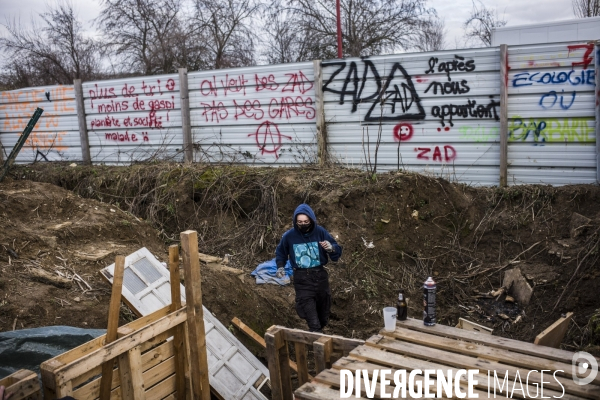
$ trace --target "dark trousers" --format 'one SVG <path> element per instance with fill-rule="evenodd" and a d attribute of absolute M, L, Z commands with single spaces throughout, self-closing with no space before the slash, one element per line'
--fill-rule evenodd
<path fill-rule="evenodd" d="M 331 294 L 327 271 L 322 267 L 306 269 L 296 269 L 294 272 L 294 286 L 296 294 L 296 311 L 301 318 L 306 320 L 311 332 L 322 332 L 322 329 L 328 324 L 331 305 Z"/>

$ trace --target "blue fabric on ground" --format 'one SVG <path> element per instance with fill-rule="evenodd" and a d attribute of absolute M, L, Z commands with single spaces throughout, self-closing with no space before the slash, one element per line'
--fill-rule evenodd
<path fill-rule="evenodd" d="M 262 284 L 269 283 L 281 285 L 286 285 L 290 284 L 290 278 L 293 274 L 292 267 L 288 259 L 285 266 L 285 275 L 279 279 L 276 275 L 277 273 L 277 267 L 276 262 L 274 257 L 273 259 L 259 264 L 257 268 L 251 273 L 251 276 L 256 276 L 256 284 Z"/>

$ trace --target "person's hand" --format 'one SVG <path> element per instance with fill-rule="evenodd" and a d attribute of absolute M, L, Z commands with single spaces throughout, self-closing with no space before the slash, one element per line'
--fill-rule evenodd
<path fill-rule="evenodd" d="M 334 250 L 332 244 L 328 241 L 327 240 L 319 242 L 321 246 L 325 249 L 325 251 L 329 252 L 333 252 Z"/>
<path fill-rule="evenodd" d="M 276 276 L 278 278 L 282 278 L 286 275 L 284 267 L 280 267 L 277 269 Z"/>
<path fill-rule="evenodd" d="M 4 386 L 0 386 L 0 400 L 8 400 L 11 396 L 12 398 L 12 394 L 10 395 L 6 395 L 5 397 L 5 388 Z"/>

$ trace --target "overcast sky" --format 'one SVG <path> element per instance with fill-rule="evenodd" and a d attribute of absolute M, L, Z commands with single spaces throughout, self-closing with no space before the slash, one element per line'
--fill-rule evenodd
<path fill-rule="evenodd" d="M 575 18 L 572 9 L 571 0 L 483 0 L 483 4 L 492 9 L 497 9 L 500 17 L 508 21 L 507 26 L 512 26 L 556 21 Z M 472 0 L 428 0 L 430 6 L 436 9 L 439 16 L 445 20 L 448 35 L 446 44 L 448 48 L 455 48 L 456 44 L 460 45 L 464 42 L 462 24 L 468 16 L 472 6 Z M 46 5 L 53 0 L 0 0 L 0 23 L 4 24 L 7 17 L 11 18 L 20 16 L 22 21 L 29 21 L 31 14 L 36 15 L 44 11 Z M 87 24 L 98 15 L 100 9 L 99 0 L 73 0 L 79 16 L 82 21 Z"/>

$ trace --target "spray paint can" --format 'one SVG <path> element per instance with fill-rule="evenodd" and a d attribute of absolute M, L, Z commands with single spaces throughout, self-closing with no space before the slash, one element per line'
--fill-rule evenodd
<path fill-rule="evenodd" d="M 423 315 L 424 325 L 428 326 L 432 326 L 436 324 L 436 317 L 435 313 L 436 303 L 436 284 L 430 276 L 425 282 L 423 287 L 424 289 L 424 298 L 423 296 L 424 310 Z"/>

